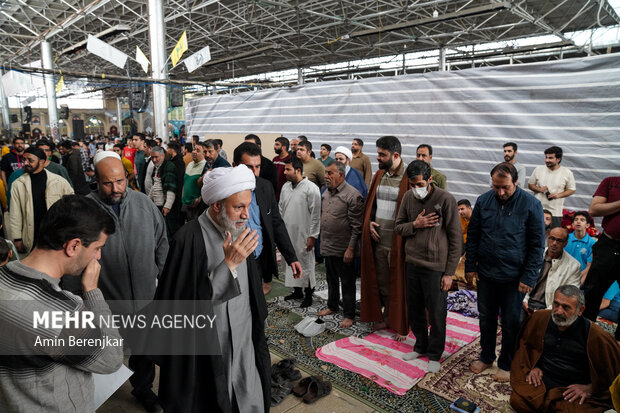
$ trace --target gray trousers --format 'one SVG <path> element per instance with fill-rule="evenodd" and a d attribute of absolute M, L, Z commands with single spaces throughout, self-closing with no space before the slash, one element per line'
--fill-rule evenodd
<path fill-rule="evenodd" d="M 446 336 L 447 292 L 441 292 L 441 279 L 443 272 L 429 270 L 425 268 L 417 267 L 406 263 L 406 282 L 408 315 L 411 328 L 416 340 L 413 350 L 420 354 L 426 354 L 431 361 L 439 361 L 444 350 Z M 429 335 L 428 323 L 431 327 Z"/>

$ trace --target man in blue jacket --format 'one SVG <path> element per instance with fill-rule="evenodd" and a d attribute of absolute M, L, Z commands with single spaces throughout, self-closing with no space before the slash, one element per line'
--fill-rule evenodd
<path fill-rule="evenodd" d="M 471 370 L 475 373 L 479 373 L 491 367 L 496 357 L 497 318 L 501 311 L 502 343 L 498 364 L 499 371 L 493 377 L 495 381 L 506 382 L 510 380 L 510 369 L 519 327 L 521 302 L 525 293 L 529 293 L 537 281 L 543 260 L 545 227 L 542 205 L 535 197 L 518 187 L 518 172 L 512 164 L 505 162 L 497 165 L 491 171 L 493 189 L 478 197 L 467 232 L 466 259 L 466 275 L 470 280 L 475 276 L 478 280 L 478 303 L 482 349 L 480 359 L 472 363 Z"/>

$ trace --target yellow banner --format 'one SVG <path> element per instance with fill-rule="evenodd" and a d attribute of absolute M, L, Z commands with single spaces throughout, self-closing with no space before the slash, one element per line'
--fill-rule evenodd
<path fill-rule="evenodd" d="M 62 90 L 64 87 L 64 76 L 61 76 L 59 81 L 58 82 L 56 86 L 56 93 L 59 94 Z"/>
<path fill-rule="evenodd" d="M 174 68 L 175 65 L 176 66 L 181 57 L 186 50 L 188 50 L 187 39 L 186 31 L 184 31 L 181 37 L 175 47 L 171 53 L 170 57 Z"/>

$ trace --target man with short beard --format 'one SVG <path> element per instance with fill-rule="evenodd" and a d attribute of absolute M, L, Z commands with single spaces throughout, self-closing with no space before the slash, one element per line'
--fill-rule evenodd
<path fill-rule="evenodd" d="M 45 169 L 46 156 L 42 149 L 31 147 L 24 152 L 24 174 L 13 183 L 11 190 L 11 198 L 9 220 L 9 232 L 19 253 L 28 253 L 36 243 L 40 223 L 50 206 L 65 195 L 74 193 L 73 189 L 67 180 Z"/>
<path fill-rule="evenodd" d="M 402 147 L 400 141 L 395 136 L 385 136 L 378 139 L 376 143 L 379 169 L 375 174 L 370 186 L 364 209 L 361 242 L 362 256 L 361 275 L 361 321 L 375 323 L 373 329 L 382 329 L 388 327 L 397 331 L 397 339 L 401 341 L 405 339 L 409 329 L 407 320 L 406 293 L 404 274 L 404 255 L 402 237 L 394 232 L 394 222 L 402 199 L 408 188 L 408 180 L 404 177 L 405 166 L 401 157 Z"/>
<path fill-rule="evenodd" d="M 209 207 L 198 219 L 183 226 L 176 234 L 156 294 L 157 300 L 212 300 L 215 326 L 209 336 L 221 350 L 220 354 L 208 355 L 166 356 L 160 358 L 160 376 L 159 397 L 166 412 L 197 412 L 216 411 L 267 412 L 270 406 L 270 358 L 264 332 L 267 309 L 253 253 L 258 244 L 258 233 L 246 227 L 250 216 L 251 192 L 255 187 L 256 177 L 244 164 L 231 168 L 215 168 L 204 176 L 201 192 L 203 200 Z"/>
<path fill-rule="evenodd" d="M 24 162 L 25 140 L 20 137 L 15 137 L 13 140 L 13 148 L 10 152 L 3 156 L 0 162 L 0 175 L 4 184 L 4 188 L 8 188 L 7 185 L 11 174 L 16 170 L 20 169 L 24 166 Z"/>
<path fill-rule="evenodd" d="M 518 412 L 602 412 L 613 408 L 609 390 L 610 385 L 620 372 L 620 347 L 610 334 L 604 331 L 601 327 L 582 316 L 585 306 L 585 298 L 577 286 L 564 285 L 556 288 L 551 310 L 538 311 L 528 318 L 522 327 L 515 356 L 512 363 L 510 383 L 513 391 L 510 400 L 511 406 Z"/>
<path fill-rule="evenodd" d="M 274 151 L 276 155 L 272 160 L 277 170 L 277 174 L 278 184 L 276 190 L 276 199 L 279 200 L 282 186 L 287 182 L 287 180 L 284 174 L 285 164 L 290 161 L 291 156 L 296 156 L 295 152 L 289 153 L 289 140 L 283 136 L 275 139 L 274 146 Z"/>
<path fill-rule="evenodd" d="M 512 142 L 508 142 L 503 145 L 503 153 L 504 161 L 510 163 L 517 169 L 518 181 L 518 185 L 523 189 L 527 189 L 526 172 L 525 166 L 516 161 L 517 149 L 518 147 L 516 143 Z M 489 179 L 489 185 L 492 186 L 492 179 Z"/>
<path fill-rule="evenodd" d="M 106 300 L 111 302 L 111 310 L 117 314 L 135 314 L 140 308 L 137 303 L 144 303 L 154 298 L 158 275 L 162 272 L 169 248 L 164 218 L 155 205 L 143 193 L 133 190 L 127 190 L 127 175 L 119 155 L 110 151 L 101 151 L 94 157 L 97 191 L 89 193 L 88 197 L 92 199 L 113 218 L 117 231 L 109 236 L 103 249 L 100 261 L 101 269 L 100 288 Z M 134 388 L 132 393 L 150 413 L 157 410 L 157 398 L 151 389 L 155 374 L 154 364 L 143 356 L 133 355 L 129 359 L 129 367 L 135 372 L 129 379 Z"/>

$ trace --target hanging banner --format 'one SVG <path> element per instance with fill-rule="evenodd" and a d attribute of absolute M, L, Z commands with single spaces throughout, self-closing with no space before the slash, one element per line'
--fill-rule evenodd
<path fill-rule="evenodd" d="M 60 94 L 60 93 L 64 87 L 65 86 L 64 81 L 64 76 L 61 76 L 60 79 L 56 85 L 56 94 Z"/>
<path fill-rule="evenodd" d="M 91 35 L 88 36 L 87 49 L 88 51 L 106 60 L 120 68 L 124 68 L 128 55 L 122 52 L 115 47 L 111 46 L 97 38 Z"/>
<path fill-rule="evenodd" d="M 188 72 L 191 73 L 201 66 L 207 62 L 211 60 L 210 49 L 208 45 L 202 49 L 184 60 L 186 67 Z"/>
<path fill-rule="evenodd" d="M 170 56 L 173 66 L 174 68 L 178 62 L 185 51 L 188 50 L 187 38 L 186 31 L 184 31 L 181 37 L 177 43 Z"/>
<path fill-rule="evenodd" d="M 147 75 L 148 73 L 148 69 L 150 62 L 146 56 L 142 51 L 139 46 L 136 46 L 136 60 L 141 66 L 143 70 Z"/>

